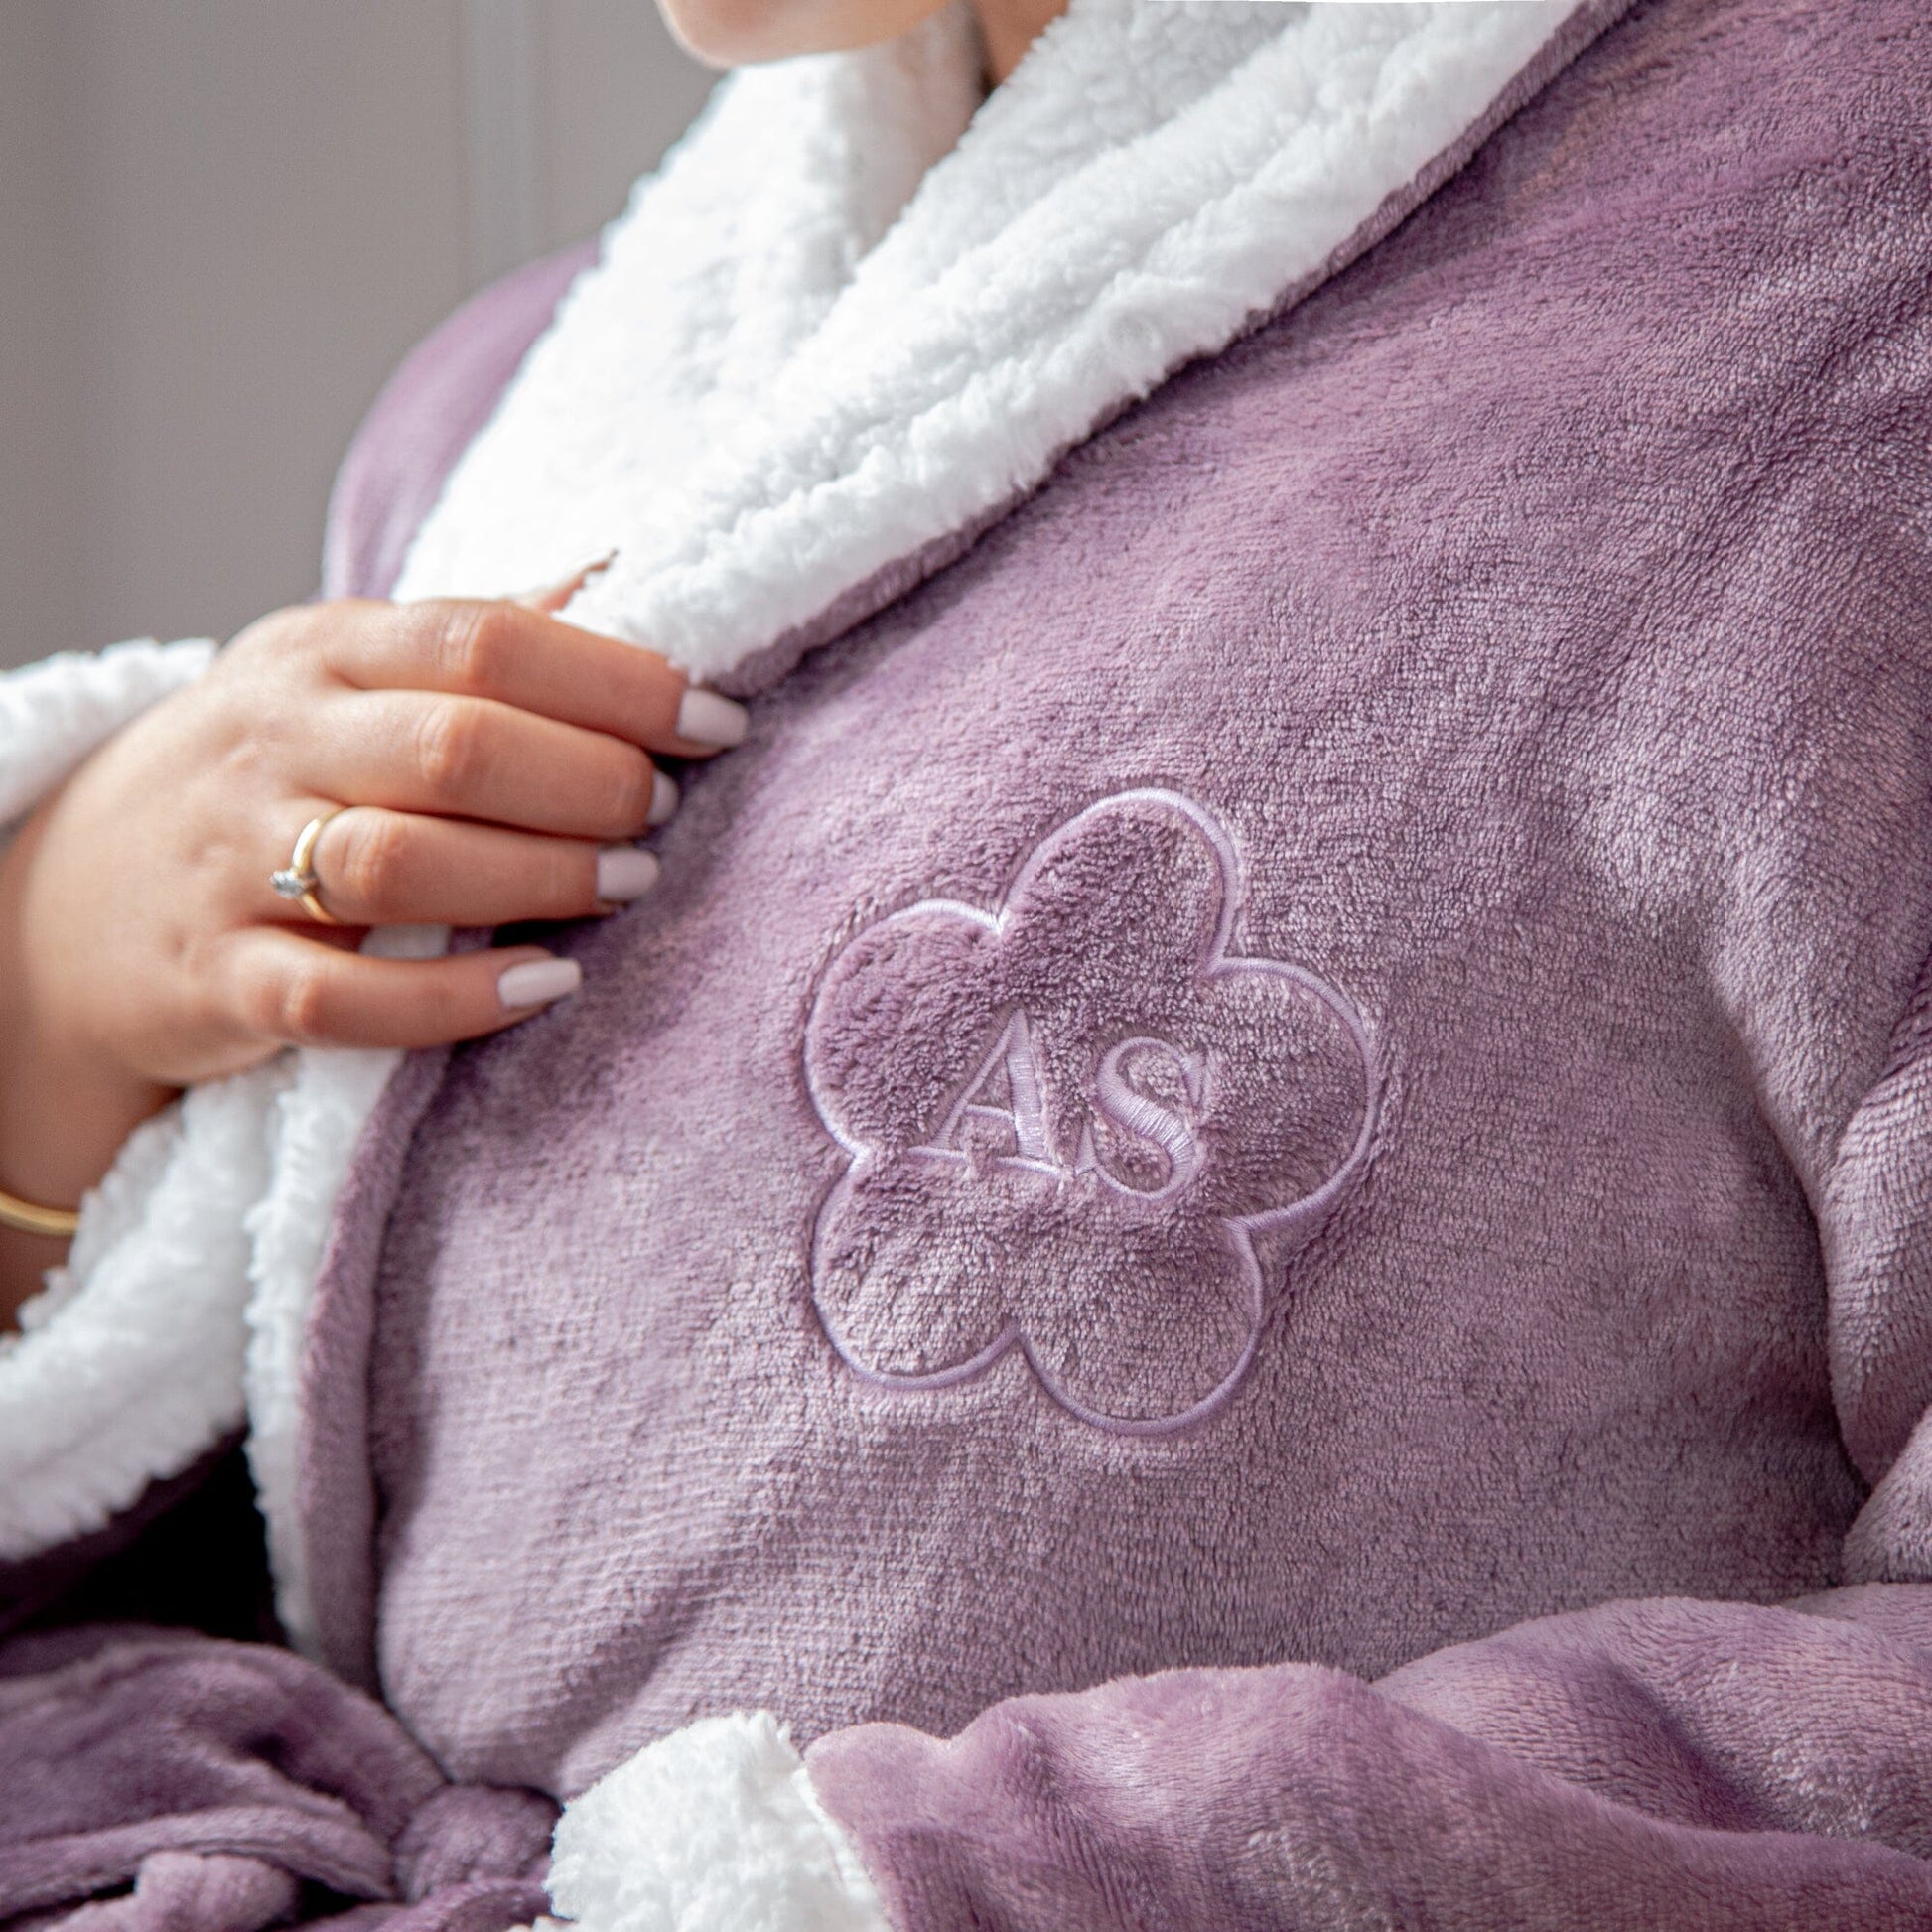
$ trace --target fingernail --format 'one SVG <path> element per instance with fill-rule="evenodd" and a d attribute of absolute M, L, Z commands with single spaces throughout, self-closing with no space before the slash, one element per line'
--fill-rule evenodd
<path fill-rule="evenodd" d="M 511 601 L 551 614 L 566 604 L 595 577 L 607 570 L 616 559 L 617 551 L 611 550 L 599 558 L 551 584 L 521 593 Z"/>
<path fill-rule="evenodd" d="M 676 724 L 677 736 L 687 742 L 719 749 L 729 749 L 742 743 L 748 731 L 749 715 L 744 706 L 713 691 L 692 687 L 686 690 L 681 701 Z"/>
<path fill-rule="evenodd" d="M 614 548 L 563 579 L 550 589 L 550 595 L 564 595 L 564 601 L 583 589 L 595 578 L 607 571 L 616 559 L 618 553 Z"/>
<path fill-rule="evenodd" d="M 604 903 L 621 903 L 635 899 L 650 890 L 659 876 L 660 865 L 654 854 L 635 846 L 622 845 L 603 848 L 598 855 L 596 870 L 596 897 Z"/>
<path fill-rule="evenodd" d="M 648 826 L 657 827 L 668 821 L 677 809 L 680 794 L 676 782 L 660 769 L 654 773 L 653 793 L 647 820 Z"/>
<path fill-rule="evenodd" d="M 544 1006 L 575 992 L 582 984 L 582 967 L 573 959 L 549 957 L 523 963 L 507 969 L 498 978 L 499 998 L 504 1008 L 511 1010 Z"/>

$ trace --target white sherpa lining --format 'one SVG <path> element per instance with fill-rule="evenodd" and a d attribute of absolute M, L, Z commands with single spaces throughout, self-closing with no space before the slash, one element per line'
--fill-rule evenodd
<path fill-rule="evenodd" d="M 311 1297 L 332 1215 L 361 1130 L 402 1055 L 391 1051 L 345 1051 L 296 1055 L 294 1077 L 277 1096 L 267 1135 L 272 1163 L 270 1184 L 246 1212 L 251 1252 L 244 1265 L 253 1285 L 246 1301 L 247 1341 L 243 1376 L 249 1425 L 247 1456 L 258 1496 L 276 1499 L 264 1515 L 279 1612 L 291 1642 L 307 1652 L 315 1647 L 306 1544 L 295 1532 L 300 1427 L 301 1357 Z"/>
<path fill-rule="evenodd" d="M 265 1179 L 265 1156 L 251 1099 L 213 1094 L 173 1110 L 132 1137 L 112 1173 L 87 1200 L 68 1264 L 22 1311 L 23 1333 L 0 1340 L 0 1560 L 21 1557 L 98 1528 L 158 1477 L 172 1475 L 242 1419 L 237 1378 L 241 1311 L 239 1214 Z M 13 825 L 122 725 L 205 670 L 214 646 L 204 639 L 167 646 L 141 639 L 92 655 L 66 653 L 0 677 L 0 824 Z M 198 1210 L 206 1199 L 225 1218 L 205 1227 Z"/>
<path fill-rule="evenodd" d="M 557 1828 L 548 1884 L 557 1912 L 591 1932 L 891 1932 L 879 1896 L 850 1842 L 825 1811 L 787 1734 L 766 1713 L 704 1720 L 636 1753 L 566 1807 Z"/>
<path fill-rule="evenodd" d="M 243 1420 L 241 1372 L 247 1254 L 242 1218 L 269 1180 L 262 1117 L 285 1073 L 281 1064 L 201 1089 L 138 1131 L 87 1205 L 67 1269 L 53 1274 L 47 1294 L 22 1311 L 23 1332 L 0 1356 L 0 1552 L 19 1557 L 95 1529 L 140 1497 L 151 1480 L 177 1473 Z"/>
<path fill-rule="evenodd" d="M 207 639 L 164 645 L 145 639 L 119 644 L 96 654 L 65 652 L 0 676 L 0 825 L 10 826 L 28 812 L 119 728 L 206 669 L 215 648 Z"/>
<path fill-rule="evenodd" d="M 1330 257 L 1376 210 L 1467 130 L 1574 11 L 1578 1 L 1291 7 L 1074 0 L 968 127 L 979 57 L 963 3 L 886 47 L 748 70 L 730 80 L 659 178 L 645 184 L 456 474 L 410 554 L 399 590 L 492 594 L 567 577 L 593 555 L 617 558 L 569 607 L 571 619 L 652 646 L 702 678 L 718 678 L 888 565 L 1015 500 L 1101 421 L 1189 359 L 1215 351 Z M 853 114 L 869 115 L 872 140 L 850 139 Z M 747 304 L 721 327 L 721 303 Z"/>

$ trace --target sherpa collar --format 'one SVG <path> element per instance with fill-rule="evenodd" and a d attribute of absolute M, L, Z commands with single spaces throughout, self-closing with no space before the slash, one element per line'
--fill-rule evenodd
<path fill-rule="evenodd" d="M 397 594 L 499 594 L 560 580 L 612 550 L 617 560 L 570 608 L 571 619 L 658 648 L 699 678 L 754 685 L 876 606 L 934 562 L 1039 483 L 1059 457 L 1185 362 L 1212 353 L 1366 248 L 1631 0 L 1455 0 L 1400 5 L 1076 0 L 982 106 L 979 47 L 964 0 L 935 18 L 884 47 L 746 69 L 731 78 L 658 176 L 646 180 L 451 482 L 410 555 Z"/>

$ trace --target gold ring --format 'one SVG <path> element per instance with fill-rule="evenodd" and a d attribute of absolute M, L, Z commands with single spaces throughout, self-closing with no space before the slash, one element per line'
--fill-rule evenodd
<path fill-rule="evenodd" d="M 330 925 L 344 924 L 323 905 L 318 896 L 321 882 L 313 866 L 313 855 L 322 832 L 331 821 L 351 807 L 344 805 L 335 807 L 309 820 L 296 839 L 289 866 L 272 874 L 270 882 L 273 891 L 281 897 L 300 903 L 312 919 Z"/>

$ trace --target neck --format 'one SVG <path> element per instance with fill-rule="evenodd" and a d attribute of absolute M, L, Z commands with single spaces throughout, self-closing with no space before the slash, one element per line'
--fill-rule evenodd
<path fill-rule="evenodd" d="M 986 52 L 987 78 L 995 85 L 1008 79 L 1033 42 L 1044 27 L 1065 11 L 1067 0 L 973 0 Z"/>

